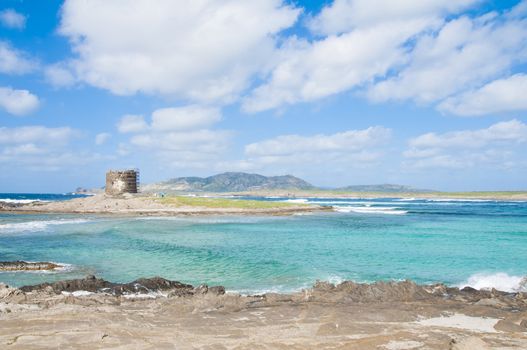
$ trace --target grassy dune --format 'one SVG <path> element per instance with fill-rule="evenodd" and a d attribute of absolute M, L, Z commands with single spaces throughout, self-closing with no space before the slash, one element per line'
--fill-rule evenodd
<path fill-rule="evenodd" d="M 159 198 L 156 200 L 164 204 L 179 207 L 185 206 L 211 208 L 228 208 L 251 209 L 269 209 L 295 207 L 302 206 L 302 204 L 277 202 L 271 202 L 251 200 L 243 200 L 228 198 L 208 198 L 198 197 L 176 196 L 167 196 L 169 197 Z"/>

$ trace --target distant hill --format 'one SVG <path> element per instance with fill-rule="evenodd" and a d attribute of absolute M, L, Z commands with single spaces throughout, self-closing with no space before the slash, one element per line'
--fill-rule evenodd
<path fill-rule="evenodd" d="M 141 186 L 141 190 L 145 192 L 237 192 L 263 190 L 288 189 L 295 190 L 304 190 L 316 188 L 314 186 L 299 178 L 290 175 L 276 176 L 267 176 L 237 172 L 227 172 L 204 178 L 200 177 L 185 177 L 175 178 L 167 181 L 151 184 Z"/>
<path fill-rule="evenodd" d="M 411 193 L 416 192 L 414 193 L 435 192 L 431 190 L 422 189 L 418 189 L 408 186 L 392 184 L 381 184 L 379 185 L 356 185 L 339 188 L 337 190 L 341 191 L 360 192 L 367 192 L 398 193 Z"/>

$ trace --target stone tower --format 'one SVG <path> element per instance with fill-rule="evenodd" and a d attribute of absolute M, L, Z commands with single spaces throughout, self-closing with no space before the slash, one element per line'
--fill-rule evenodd
<path fill-rule="evenodd" d="M 139 181 L 139 170 L 135 169 L 128 170 L 109 170 L 106 174 L 106 180 L 105 193 L 109 195 L 118 195 L 126 193 L 138 193 Z"/>

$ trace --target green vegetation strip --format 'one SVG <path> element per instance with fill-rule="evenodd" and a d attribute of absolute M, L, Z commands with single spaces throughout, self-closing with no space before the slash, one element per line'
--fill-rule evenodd
<path fill-rule="evenodd" d="M 229 208 L 252 209 L 267 209 L 282 208 L 304 206 L 301 204 L 265 201 L 249 200 L 243 200 L 227 198 L 209 198 L 197 197 L 175 196 L 166 197 L 157 199 L 160 203 L 168 205 L 175 206 L 205 207 L 206 208 Z"/>

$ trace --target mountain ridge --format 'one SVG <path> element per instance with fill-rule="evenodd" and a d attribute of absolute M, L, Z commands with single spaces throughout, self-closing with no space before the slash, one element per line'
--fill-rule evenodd
<path fill-rule="evenodd" d="M 287 189 L 300 190 L 317 189 L 313 185 L 301 179 L 291 175 L 269 176 L 239 172 L 227 172 L 205 177 L 180 177 L 157 183 L 142 186 L 142 191 L 150 192 L 154 191 L 175 192 L 195 191 L 198 192 L 237 192 L 265 190 Z"/>
<path fill-rule="evenodd" d="M 426 190 L 414 188 L 410 186 L 391 184 L 367 185 L 354 185 L 336 188 L 323 188 L 315 186 L 308 182 L 292 175 L 266 176 L 252 173 L 236 172 L 227 172 L 205 177 L 192 176 L 175 178 L 164 181 L 141 186 L 142 192 L 211 192 L 245 192 L 265 190 L 328 190 L 358 192 L 376 192 L 405 193 L 434 192 L 431 190 Z"/>

